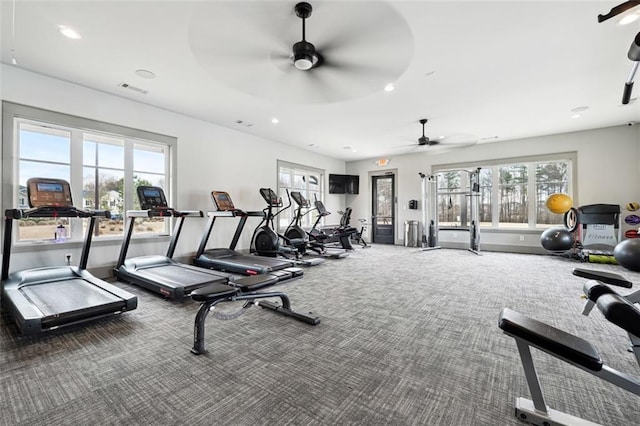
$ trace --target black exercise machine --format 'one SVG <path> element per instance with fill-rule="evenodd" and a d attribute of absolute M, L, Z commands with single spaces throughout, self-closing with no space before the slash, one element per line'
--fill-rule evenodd
<path fill-rule="evenodd" d="M 349 229 L 351 233 L 351 240 L 359 244 L 364 248 L 370 247 L 363 237 L 363 234 L 366 230 L 366 219 L 362 218 L 358 219 L 361 225 L 360 229 L 353 233 L 354 228 L 351 227 L 350 223 L 352 212 L 352 207 L 347 207 L 344 212 L 342 211 L 337 211 L 341 216 L 340 225 L 338 226 L 342 229 Z"/>
<path fill-rule="evenodd" d="M 621 210 L 618 204 L 592 204 L 569 209 L 564 216 L 564 224 L 574 236 L 573 256 L 583 261 L 590 261 L 596 263 L 605 261 L 610 264 L 613 259 L 613 250 L 621 239 L 620 230 L 620 222 Z"/>
<path fill-rule="evenodd" d="M 516 398 L 515 413 L 518 418 L 535 425 L 589 425 L 594 424 L 574 416 L 551 409 L 546 405 L 530 351 L 530 347 L 534 347 L 636 395 L 640 396 L 640 380 L 610 367 L 604 364 L 597 350 L 592 344 L 581 338 L 525 316 L 506 307 L 500 314 L 498 325 L 505 334 L 515 338 L 532 399 Z M 640 335 L 640 310 L 623 298 L 611 291 L 602 293 L 597 299 L 596 304 L 607 320 L 622 328 L 637 340 Z"/>
<path fill-rule="evenodd" d="M 322 201 L 316 199 L 314 204 L 319 214 L 317 219 L 309 233 L 311 240 L 324 244 L 336 243 L 340 245 L 340 247 L 346 250 L 353 250 L 351 239 L 352 235 L 357 234 L 358 230 L 352 227 L 342 225 L 342 220 L 340 225 L 336 227 L 319 229 L 318 226 L 323 217 L 325 217 L 331 214 L 325 207 Z"/>
<path fill-rule="evenodd" d="M 620 275 L 615 273 L 578 268 L 574 268 L 572 272 L 574 276 L 579 276 L 588 280 L 583 287 L 583 292 L 586 302 L 582 312 L 583 315 L 588 316 L 597 302 L 597 298 L 601 295 L 602 288 L 596 284 L 606 284 L 626 288 L 632 288 L 632 283 Z M 621 296 L 631 303 L 640 303 L 640 290 L 625 296 Z"/>
<path fill-rule="evenodd" d="M 3 307 L 14 320 L 23 336 L 36 335 L 56 329 L 136 309 L 137 305 L 137 296 L 95 277 L 86 270 L 91 243 L 96 221 L 98 217 L 109 218 L 111 214 L 107 211 L 80 210 L 73 206 L 69 182 L 58 179 L 32 178 L 27 181 L 27 188 L 30 210 L 11 209 L 5 210 L 4 253 L 2 264 L 2 299 Z M 78 266 L 59 266 L 30 269 L 9 274 L 9 269 L 12 244 L 12 229 L 14 220 L 36 218 L 88 218 L 89 220 Z"/>
<path fill-rule="evenodd" d="M 347 251 L 336 249 L 329 249 L 322 243 L 316 240 L 311 241 L 308 233 L 301 227 L 302 217 L 317 209 L 310 209 L 310 201 L 303 196 L 301 192 L 297 191 L 288 192 L 288 193 L 297 205 L 293 218 L 286 230 L 284 235 L 291 241 L 302 241 L 296 246 L 301 253 L 306 253 L 307 249 L 325 257 L 336 258 L 344 258 L 348 256 Z M 303 208 L 307 209 L 306 213 L 302 213 Z"/>
<path fill-rule="evenodd" d="M 195 289 L 215 283 L 226 283 L 229 278 L 228 274 L 205 270 L 175 261 L 173 257 L 185 218 L 190 217 L 203 217 L 203 213 L 199 211 L 179 211 L 169 207 L 162 188 L 151 186 L 138 186 L 137 192 L 142 210 L 135 210 L 127 211 L 127 223 L 117 264 L 113 272 L 115 277 L 119 279 L 160 294 L 171 299 L 180 299 L 186 297 Z M 157 255 L 143 256 L 126 259 L 136 219 L 141 218 L 163 218 L 172 216 L 176 221 L 166 255 Z"/>
<path fill-rule="evenodd" d="M 206 353 L 205 342 L 205 324 L 208 314 L 213 311 L 217 304 L 226 302 L 245 301 L 241 309 L 232 314 L 219 314 L 215 311 L 213 316 L 218 319 L 228 320 L 238 317 L 254 304 L 277 313 L 311 325 L 318 325 L 321 319 L 310 312 L 306 314 L 295 312 L 291 309 L 290 301 L 287 295 L 281 292 L 260 292 L 259 290 L 277 283 L 275 276 L 271 281 L 250 282 L 250 280 L 259 276 L 252 277 L 246 277 L 244 283 L 216 284 L 195 290 L 191 295 L 192 299 L 202 303 L 195 318 L 194 331 L 194 344 L 191 350 L 193 354 L 198 355 Z M 277 304 L 266 300 L 256 301 L 261 299 L 279 297 L 282 304 Z"/>
<path fill-rule="evenodd" d="M 263 208 L 264 215 L 262 220 L 256 228 L 252 237 L 252 248 L 254 252 L 260 256 L 272 257 L 276 257 L 280 256 L 294 260 L 296 264 L 302 264 L 306 266 L 310 266 L 317 265 L 325 261 L 320 258 L 302 258 L 306 245 L 304 237 L 292 239 L 284 235 L 278 234 L 275 230 L 274 220 L 279 215 L 291 207 L 291 201 L 289 198 L 289 204 L 285 207 L 281 199 L 271 188 L 260 188 L 260 194 L 267 203 L 267 207 Z"/>
<path fill-rule="evenodd" d="M 294 262 L 288 259 L 267 257 L 239 253 L 235 249 L 249 217 L 257 217 L 264 218 L 264 211 L 243 211 L 235 207 L 228 193 L 221 191 L 212 191 L 211 196 L 216 210 L 207 213 L 209 219 L 193 262 L 196 265 L 203 268 L 214 269 L 242 275 L 271 274 L 278 275 L 280 281 L 292 278 L 297 278 L 303 276 L 303 271 L 299 268 L 294 267 Z M 206 249 L 207 244 L 214 226 L 216 218 L 236 218 L 240 218 L 229 248 L 218 248 Z"/>

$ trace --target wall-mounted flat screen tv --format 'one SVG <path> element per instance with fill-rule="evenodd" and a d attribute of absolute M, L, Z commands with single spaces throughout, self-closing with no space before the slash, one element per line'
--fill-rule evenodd
<path fill-rule="evenodd" d="M 329 174 L 329 194 L 359 194 L 359 175 L 349 175 Z"/>

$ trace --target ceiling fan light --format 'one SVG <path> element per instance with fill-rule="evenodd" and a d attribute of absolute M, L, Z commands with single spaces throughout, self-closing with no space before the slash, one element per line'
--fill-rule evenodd
<path fill-rule="evenodd" d="M 309 55 L 302 55 L 294 57 L 294 65 L 297 69 L 305 71 L 311 69 L 313 65 L 313 57 Z"/>

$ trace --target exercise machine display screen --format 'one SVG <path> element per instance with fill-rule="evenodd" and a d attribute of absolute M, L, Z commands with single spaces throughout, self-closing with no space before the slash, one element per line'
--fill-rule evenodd
<path fill-rule="evenodd" d="M 70 185 L 67 181 L 59 179 L 32 178 L 27 181 L 27 187 L 29 203 L 29 207 L 67 207 L 72 206 L 72 201 Z"/>
<path fill-rule="evenodd" d="M 222 211 L 231 211 L 235 210 L 234 205 L 228 193 L 221 191 L 211 191 L 211 195 L 217 210 Z"/>
<path fill-rule="evenodd" d="M 147 186 L 139 186 L 137 189 L 138 196 L 142 210 L 160 209 L 168 208 L 168 206 L 163 189 L 159 187 Z"/>
<path fill-rule="evenodd" d="M 261 188 L 260 193 L 265 201 L 272 207 L 280 207 L 284 204 L 282 204 L 282 200 L 272 189 L 268 188 Z"/>
<path fill-rule="evenodd" d="M 310 203 L 309 200 L 304 197 L 300 192 L 296 191 L 292 191 L 290 194 L 291 196 L 298 205 L 304 208 L 310 207 Z"/>

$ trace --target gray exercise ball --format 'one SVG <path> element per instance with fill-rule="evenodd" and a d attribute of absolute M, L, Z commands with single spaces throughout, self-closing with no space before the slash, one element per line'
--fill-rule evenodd
<path fill-rule="evenodd" d="M 540 241 L 543 248 L 552 253 L 564 253 L 572 249 L 574 242 L 573 234 L 567 228 L 550 228 L 541 233 Z"/>
<path fill-rule="evenodd" d="M 625 240 L 615 246 L 614 251 L 614 256 L 619 265 L 633 271 L 640 271 L 640 238 L 634 238 Z"/>

